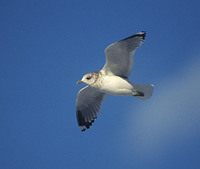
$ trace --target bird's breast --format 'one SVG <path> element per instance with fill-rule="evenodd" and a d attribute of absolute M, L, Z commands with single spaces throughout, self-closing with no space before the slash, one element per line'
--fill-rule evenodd
<path fill-rule="evenodd" d="M 119 95 L 126 96 L 133 95 L 133 87 L 127 80 L 122 78 L 118 76 L 103 76 L 102 78 L 101 85 L 98 89 L 106 93 L 115 95 Z"/>

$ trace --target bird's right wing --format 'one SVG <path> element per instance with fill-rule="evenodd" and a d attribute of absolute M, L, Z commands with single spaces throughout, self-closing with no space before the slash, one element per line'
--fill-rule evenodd
<path fill-rule="evenodd" d="M 82 131 L 86 130 L 86 128 L 89 128 L 97 117 L 99 113 L 102 102 L 105 98 L 107 94 L 100 92 L 96 89 L 92 87 L 88 86 L 86 86 L 79 91 L 76 102 L 76 114 L 77 120 L 79 127 Z"/>

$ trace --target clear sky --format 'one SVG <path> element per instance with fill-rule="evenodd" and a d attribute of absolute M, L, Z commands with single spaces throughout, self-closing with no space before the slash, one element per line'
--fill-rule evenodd
<path fill-rule="evenodd" d="M 85 1 L 77 0 L 47 0 L 0 0 L 0 124 L 0 169 L 112 169 L 196 169 L 200 168 L 200 41 L 200 0 L 156 0 L 152 1 L 146 0 L 103 0 L 99 1 L 89 0 Z M 78 91 L 85 86 L 84 84 L 76 85 L 76 81 L 80 80 L 84 74 L 99 70 L 103 67 L 105 60 L 104 48 L 113 43 L 143 30 L 147 32 L 147 37 L 144 43 L 137 51 L 135 55 L 135 63 L 130 80 L 136 83 L 152 83 L 156 86 L 153 95 L 149 100 L 143 101 L 133 97 L 109 96 L 103 104 L 98 118 L 90 129 L 85 132 L 81 132 L 77 125 L 75 104 Z"/>

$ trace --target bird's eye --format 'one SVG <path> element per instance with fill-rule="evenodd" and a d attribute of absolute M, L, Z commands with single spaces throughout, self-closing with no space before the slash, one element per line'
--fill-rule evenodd
<path fill-rule="evenodd" d="M 89 76 L 85 78 L 88 80 L 91 79 L 91 76 Z"/>

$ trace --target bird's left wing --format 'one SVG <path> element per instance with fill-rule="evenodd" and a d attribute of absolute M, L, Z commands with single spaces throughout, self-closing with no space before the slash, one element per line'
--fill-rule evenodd
<path fill-rule="evenodd" d="M 105 98 L 107 94 L 100 92 L 96 89 L 92 87 L 88 86 L 86 86 L 79 91 L 76 102 L 76 113 L 77 121 L 79 126 L 82 131 L 86 130 L 86 128 L 89 128 L 97 117 L 99 113 L 99 112 L 102 102 Z"/>
<path fill-rule="evenodd" d="M 146 33 L 142 31 L 134 35 L 117 42 L 114 43 L 108 46 L 105 50 L 106 58 L 106 62 L 102 70 L 103 70 L 108 73 L 109 73 L 126 78 L 128 78 L 129 75 L 132 69 L 134 61 L 133 62 L 133 57 L 136 49 L 141 45 L 144 40 L 146 36 Z"/>

